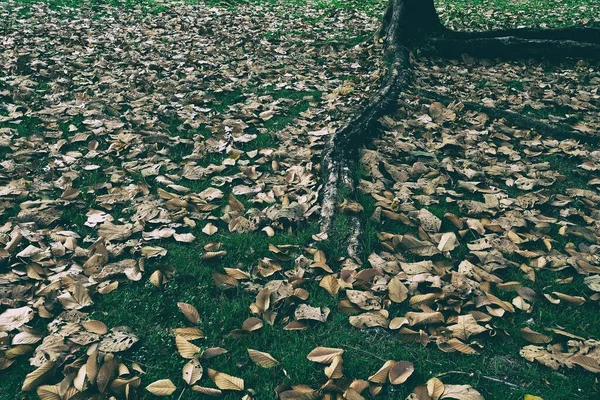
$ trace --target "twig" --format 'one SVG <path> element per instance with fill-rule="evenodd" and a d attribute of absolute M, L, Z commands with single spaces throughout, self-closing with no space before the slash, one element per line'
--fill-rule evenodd
<path fill-rule="evenodd" d="M 358 348 L 351 346 L 347 346 L 347 345 L 343 347 L 346 347 L 362 353 L 370 356 L 377 359 L 382 361 L 383 362 L 387 362 L 388 360 L 382 358 L 374 354 Z"/>
<path fill-rule="evenodd" d="M 181 392 L 178 398 L 178 400 L 182 400 L 181 399 L 186 389 L 186 387 L 184 387 Z"/>
<path fill-rule="evenodd" d="M 501 383 L 511 387 L 517 388 L 520 386 L 518 385 L 501 379 L 483 375 L 480 378 L 495 382 Z M 448 371 L 443 373 L 436 375 L 437 378 L 453 374 L 461 375 L 465 375 L 471 377 L 475 377 L 476 375 L 475 374 L 471 372 L 471 373 L 460 371 Z"/>
<path fill-rule="evenodd" d="M 518 385 L 513 383 L 497 378 L 486 376 L 482 376 L 482 378 L 492 381 L 504 384 L 511 387 L 517 388 L 520 386 Z"/>
<path fill-rule="evenodd" d="M 453 374 L 466 375 L 472 377 L 474 376 L 474 374 L 461 371 L 449 371 L 442 373 L 435 376 L 437 378 Z"/>

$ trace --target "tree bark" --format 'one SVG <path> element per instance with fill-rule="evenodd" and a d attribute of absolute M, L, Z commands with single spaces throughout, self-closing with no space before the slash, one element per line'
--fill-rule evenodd
<path fill-rule="evenodd" d="M 401 8 L 399 21 L 395 28 L 398 31 L 396 36 L 402 38 L 404 44 L 418 40 L 423 37 L 443 33 L 445 29 L 440 20 L 435 8 L 433 0 L 403 0 L 399 2 L 390 0 L 384 14 L 379 36 L 385 36 L 394 10 Z"/>
<path fill-rule="evenodd" d="M 575 26 L 553 29 L 525 28 L 494 30 L 477 32 L 459 31 L 450 31 L 450 37 L 457 39 L 478 39 L 483 38 L 512 37 L 526 39 L 553 40 L 565 40 L 600 44 L 600 28 L 596 28 Z"/>
<path fill-rule="evenodd" d="M 509 36 L 505 37 L 487 37 L 469 39 L 441 38 L 431 38 L 423 48 L 424 52 L 433 52 L 446 57 L 456 57 L 466 53 L 481 57 L 522 58 L 543 57 L 551 59 L 563 58 L 567 57 L 594 60 L 600 59 L 600 44 L 567 40 L 528 39 Z"/>

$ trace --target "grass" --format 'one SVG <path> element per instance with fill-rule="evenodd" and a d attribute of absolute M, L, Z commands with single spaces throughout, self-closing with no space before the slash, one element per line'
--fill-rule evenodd
<path fill-rule="evenodd" d="M 596 0 L 476 0 L 465 1 L 445 0 L 436 0 L 436 5 L 441 11 L 441 17 L 445 24 L 455 29 L 474 30 L 496 29 L 529 26 L 558 27 L 580 24 L 600 26 L 600 2 Z"/>
<path fill-rule="evenodd" d="M 204 362 L 204 366 L 242 377 L 256 393 L 255 399 L 273 399 L 276 385 L 284 383 L 301 383 L 316 386 L 325 383 L 322 367 L 306 360 L 306 356 L 316 345 L 345 348 L 344 367 L 346 376 L 365 379 L 389 359 L 413 361 L 416 372 L 405 385 L 385 388 L 380 399 L 404 399 L 419 384 L 439 374 L 445 383 L 472 384 L 489 399 L 522 399 L 525 394 L 534 394 L 546 399 L 594 399 L 598 394 L 590 392 L 596 381 L 593 375 L 579 369 L 554 372 L 543 366 L 527 362 L 519 356 L 519 349 L 527 343 L 519 336 L 519 328 L 528 325 L 537 330 L 557 326 L 585 337 L 597 338 L 600 327 L 600 314 L 594 306 L 575 307 L 564 303 L 550 308 L 536 305 L 532 314 L 518 313 L 514 317 L 494 320 L 494 336 L 477 337 L 483 347 L 479 356 L 444 353 L 435 348 L 401 342 L 393 332 L 374 329 L 362 331 L 349 326 L 346 315 L 336 312 L 337 300 L 313 283 L 307 284 L 309 304 L 328 307 L 333 311 L 327 323 L 312 325 L 308 331 L 283 331 L 280 324 L 265 327 L 248 338 L 234 339 L 227 334 L 250 316 L 248 306 L 255 297 L 241 289 L 222 291 L 215 286 L 211 272 L 222 272 L 222 268 L 238 266 L 245 270 L 252 268 L 259 258 L 271 256 L 268 243 L 304 246 L 318 229 L 315 223 L 299 227 L 291 234 L 280 234 L 269 240 L 263 232 L 229 235 L 224 223 L 217 221 L 220 231 L 214 238 L 200 233 L 200 225 L 193 232 L 199 239 L 193 244 L 156 243 L 169 249 L 166 258 L 148 263 L 146 276 L 142 281 L 122 284 L 117 291 L 96 298 L 90 313 L 111 326 L 129 325 L 140 338 L 140 342 L 122 356 L 142 364 L 148 373 L 142 378 L 145 385 L 158 379 L 170 378 L 179 388 L 171 398 L 194 399 L 199 396 L 188 389 L 180 396 L 184 384 L 181 378 L 181 369 L 185 362 L 177 353 L 170 329 L 187 325 L 177 307 L 177 302 L 187 302 L 197 307 L 202 317 L 200 325 L 206 335 L 202 347 L 220 346 L 230 350 L 226 355 Z M 499 22 L 508 25 L 541 22 L 559 26 L 565 23 L 554 9 L 556 2 L 491 0 L 476 0 L 465 2 L 442 0 L 437 5 L 446 8 L 445 19 L 453 23 L 464 23 L 475 18 L 481 26 L 489 26 L 488 17 L 476 17 L 477 10 L 490 8 L 508 13 Z M 320 97 L 320 92 L 275 91 L 268 87 L 263 94 L 295 101 L 284 115 L 278 116 L 264 124 L 265 130 L 243 150 L 276 146 L 274 134 L 289 124 L 308 108 L 311 100 Z M 22 360 L 8 370 L 0 373 L 0 400 L 37 398 L 34 394 L 21 394 L 20 388 L 25 375 L 31 370 L 26 360 Z M 565 291 L 555 280 L 566 276 L 562 274 L 540 269 L 535 282 L 528 282 L 517 268 L 508 268 L 499 274 L 506 280 L 518 280 L 538 292 Z M 327 255 L 334 269 L 338 267 L 334 260 L 343 256 L 349 228 L 348 218 L 337 218 L 329 240 L 318 245 Z M 363 243 L 366 256 L 380 247 L 376 234 L 380 227 L 367 219 L 375 209 L 374 199 L 360 194 L 356 199 L 363 204 L 366 230 Z M 562 174 L 568 177 L 568 187 L 586 187 L 586 182 L 572 173 L 576 160 L 548 156 L 538 158 L 539 162 L 547 161 Z M 356 7 L 378 14 L 384 1 L 316 0 L 316 7 L 325 9 Z M 109 5 L 127 8 L 140 6 L 150 12 L 161 12 L 166 5 L 153 0 L 87 0 L 96 6 Z M 88 207 L 95 206 L 94 196 L 86 196 L 84 208 L 68 208 L 62 218 L 62 223 L 82 229 Z M 282 363 L 273 371 L 258 368 L 249 359 L 246 352 L 248 348 L 269 352 Z M 178 273 L 165 288 L 156 288 L 146 280 L 153 270 L 171 265 Z M 182 121 L 171 115 L 162 121 L 170 134 L 186 138 L 208 134 L 203 128 L 198 132 L 180 127 Z M 229 106 L 244 99 L 241 91 L 219 93 L 213 106 L 213 112 L 225 113 Z M 221 241 L 227 254 L 222 260 L 201 261 L 202 246 L 211 241 Z M 104 182 L 107 178 L 101 169 L 82 173 L 74 184 L 83 190 Z M 43 133 L 35 119 L 25 119 L 16 128 L 20 137 Z M 412 228 L 387 221 L 383 227 L 384 231 L 400 234 L 409 232 Z M 575 282 L 568 286 L 568 294 L 583 295 L 587 292 L 580 277 L 575 277 Z M 54 7 L 78 7 L 82 0 L 45 0 Z M 210 181 L 186 181 L 185 185 L 196 193 L 210 186 Z M 443 204 L 428 208 L 439 217 L 450 210 L 453 205 Z M 391 308 L 392 317 L 402 315 L 409 309 L 405 303 Z M 578 0 L 564 0 L 561 4 L 574 9 L 582 5 Z M 203 163 L 220 163 L 222 159 L 212 154 Z M 0 214 L 3 219 L 14 215 L 16 207 Z M 597 1 L 587 1 L 587 10 L 596 10 Z M 521 82 L 515 81 L 510 84 L 516 90 L 523 90 Z M 581 11 L 581 18 L 595 18 L 589 11 Z M 180 160 L 187 149 L 173 149 Z M 292 262 L 283 262 L 285 270 L 292 268 Z M 73 119 L 72 123 L 81 128 L 81 119 Z M 146 391 L 140 390 L 141 398 L 150 398 Z M 510 294 L 498 293 L 503 299 L 510 300 Z M 224 4 L 218 0 L 210 0 L 208 4 Z M 68 136 L 68 124 L 60 128 Z M 48 86 L 39 86 L 40 93 L 48 90 Z M 21 3 L 32 3 L 37 0 L 17 0 Z M 502 382 L 518 385 L 516 390 Z M 9 153 L 0 148 L 0 157 Z M 114 210 L 115 217 L 125 211 Z M 286 0 L 295 3 L 303 3 L 299 0 Z M 239 398 L 233 394 L 225 398 Z"/>

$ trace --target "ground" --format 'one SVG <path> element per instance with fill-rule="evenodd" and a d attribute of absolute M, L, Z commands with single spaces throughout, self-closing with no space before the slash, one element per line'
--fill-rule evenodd
<path fill-rule="evenodd" d="M 488 399 L 520 399 L 529 394 L 548 400 L 598 398 L 597 366 L 529 361 L 522 350 L 552 341 L 556 351 L 577 348 L 585 355 L 599 352 L 598 280 L 599 156 L 594 143 L 547 138 L 463 107 L 465 101 L 513 110 L 549 123 L 564 123 L 585 134 L 598 133 L 600 66 L 584 61 L 480 60 L 468 55 L 454 61 L 413 55 L 413 86 L 401 95 L 396 108 L 381 119 L 381 131 L 359 151 L 360 162 L 352 177 L 359 183 L 357 193 L 340 193 L 339 203 L 347 199 L 326 238 L 320 232 L 321 156 L 329 138 L 377 88 L 382 75 L 381 45 L 373 39 L 386 3 L 382 1 L 117 1 L 48 0 L 0 2 L 0 305 L 1 399 L 38 398 L 35 390 L 21 392 L 26 376 L 50 359 L 58 365 L 44 377 L 48 394 L 62 378 L 68 388 L 97 348 L 116 355 L 126 367 L 105 391 L 123 397 L 127 381 L 141 398 L 154 398 L 145 386 L 167 378 L 177 387 L 171 398 L 199 398 L 181 375 L 190 358 L 176 343 L 174 329 L 198 325 L 204 337 L 190 342 L 206 350 L 201 360 L 205 374 L 195 385 L 216 388 L 208 368 L 243 379 L 247 394 L 257 399 L 274 399 L 276 386 L 306 385 L 318 390 L 327 380 L 321 365 L 306 358 L 318 346 L 343 349 L 343 375 L 365 381 L 388 360 L 409 361 L 415 370 L 403 385 L 383 384 L 380 398 L 403 399 L 434 376 L 448 385 L 469 385 Z M 558 27 L 574 24 L 599 26 L 600 1 L 444 0 L 436 3 L 444 24 L 457 30 L 528 26 Z M 361 237 L 363 253 L 355 265 L 345 256 L 352 214 L 358 214 L 366 232 Z M 460 308 L 476 317 L 477 335 L 455 334 Z M 379 309 L 385 324 L 359 330 L 363 322 L 348 316 Z M 269 353 L 279 364 L 264 369 L 249 358 L 248 348 Z M 404 322 L 402 330 L 388 324 L 439 311 L 443 323 Z M 387 284 L 395 275 L 410 298 L 392 300 Z M 240 330 L 244 321 L 257 316 L 265 320 L 260 330 Z M 3 317 L 10 309 L 21 309 L 22 324 Z M 300 304 L 309 304 L 319 316 L 299 316 Z M 339 301 L 368 293 L 372 302 Z M 225 389 L 225 398 L 240 398 L 244 393 Z M 469 278 L 460 289 L 456 271 Z M 228 352 L 215 357 L 206 357 L 220 347 Z M 99 392 L 96 383 L 81 398 Z M 106 335 L 104 328 L 129 327 Z M 87 319 L 104 323 L 90 329 Z M 541 334 L 523 335 L 524 327 Z"/>

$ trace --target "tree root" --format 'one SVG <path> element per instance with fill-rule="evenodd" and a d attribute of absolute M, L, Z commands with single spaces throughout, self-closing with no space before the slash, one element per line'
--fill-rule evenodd
<path fill-rule="evenodd" d="M 523 58 L 537 57 L 554 58 L 562 58 L 566 57 L 584 59 L 600 60 L 600 44 L 570 40 L 530 39 L 507 36 L 505 37 L 487 37 L 468 39 L 463 39 L 440 37 L 433 37 L 428 40 L 424 48 L 425 53 L 433 52 L 446 57 L 455 57 L 465 53 L 472 54 L 482 57 Z"/>
<path fill-rule="evenodd" d="M 323 179 L 320 233 L 326 233 L 331 229 L 341 190 L 352 195 L 355 186 L 350 173 L 358 157 L 359 149 L 370 137 L 377 120 L 396 104 L 402 88 L 406 86 L 410 78 L 409 53 L 407 46 L 422 43 L 428 45 L 425 50 L 432 50 L 442 55 L 451 57 L 467 53 L 490 57 L 530 57 L 534 56 L 553 57 L 600 58 L 600 29 L 575 27 L 552 30 L 514 29 L 483 32 L 454 32 L 443 27 L 435 10 L 433 0 L 389 0 L 378 35 L 384 39 L 384 57 L 388 62 L 389 67 L 381 88 L 357 114 L 331 136 L 323 155 L 322 166 Z M 599 136 L 580 133 L 565 125 L 550 125 L 514 112 L 487 107 L 474 103 L 466 102 L 465 106 L 470 109 L 485 113 L 494 118 L 504 118 L 508 123 L 535 130 L 550 137 L 563 139 L 568 138 L 590 143 L 598 143 Z M 351 231 L 349 235 L 347 253 L 350 257 L 359 260 L 360 250 L 361 220 L 357 217 L 351 217 Z M 438 101 L 449 103 L 452 99 L 433 93 L 428 93 Z"/>
<path fill-rule="evenodd" d="M 524 39 L 549 40 L 570 41 L 600 44 L 600 28 L 596 28 L 576 26 L 554 29 L 522 28 L 471 32 L 447 30 L 444 32 L 444 36 L 450 39 L 467 40 L 476 39 L 493 38 L 510 37 Z"/>
<path fill-rule="evenodd" d="M 466 109 L 484 113 L 492 118 L 499 119 L 501 118 L 507 121 L 511 125 L 526 129 L 532 129 L 547 137 L 561 140 L 570 139 L 589 144 L 597 145 L 600 141 L 600 135 L 592 134 L 587 134 L 573 130 L 571 127 L 565 124 L 557 124 L 551 125 L 536 119 L 525 116 L 517 112 L 492 107 L 488 107 L 474 102 L 462 102 Z M 416 92 L 429 99 L 443 103 L 447 105 L 454 101 L 453 99 L 435 92 L 421 89 L 417 89 Z"/>
<path fill-rule="evenodd" d="M 371 127 L 396 103 L 402 89 L 410 79 L 408 49 L 401 45 L 400 31 L 399 27 L 403 16 L 403 0 L 390 0 L 390 10 L 385 13 L 389 19 L 385 30 L 384 57 L 389 60 L 389 67 L 381 89 L 369 100 L 365 106 L 340 129 L 333 134 L 325 151 L 322 164 L 324 186 L 322 190 L 321 223 L 320 229 L 321 233 L 327 233 L 331 228 L 340 189 L 350 193 L 354 191 L 353 179 L 350 175 L 353 160 L 358 160 L 358 150 L 369 137 L 369 133 L 373 131 Z M 358 260 L 360 253 L 360 242 L 361 226 L 359 217 L 351 217 L 352 231 L 348 240 L 348 255 Z"/>

